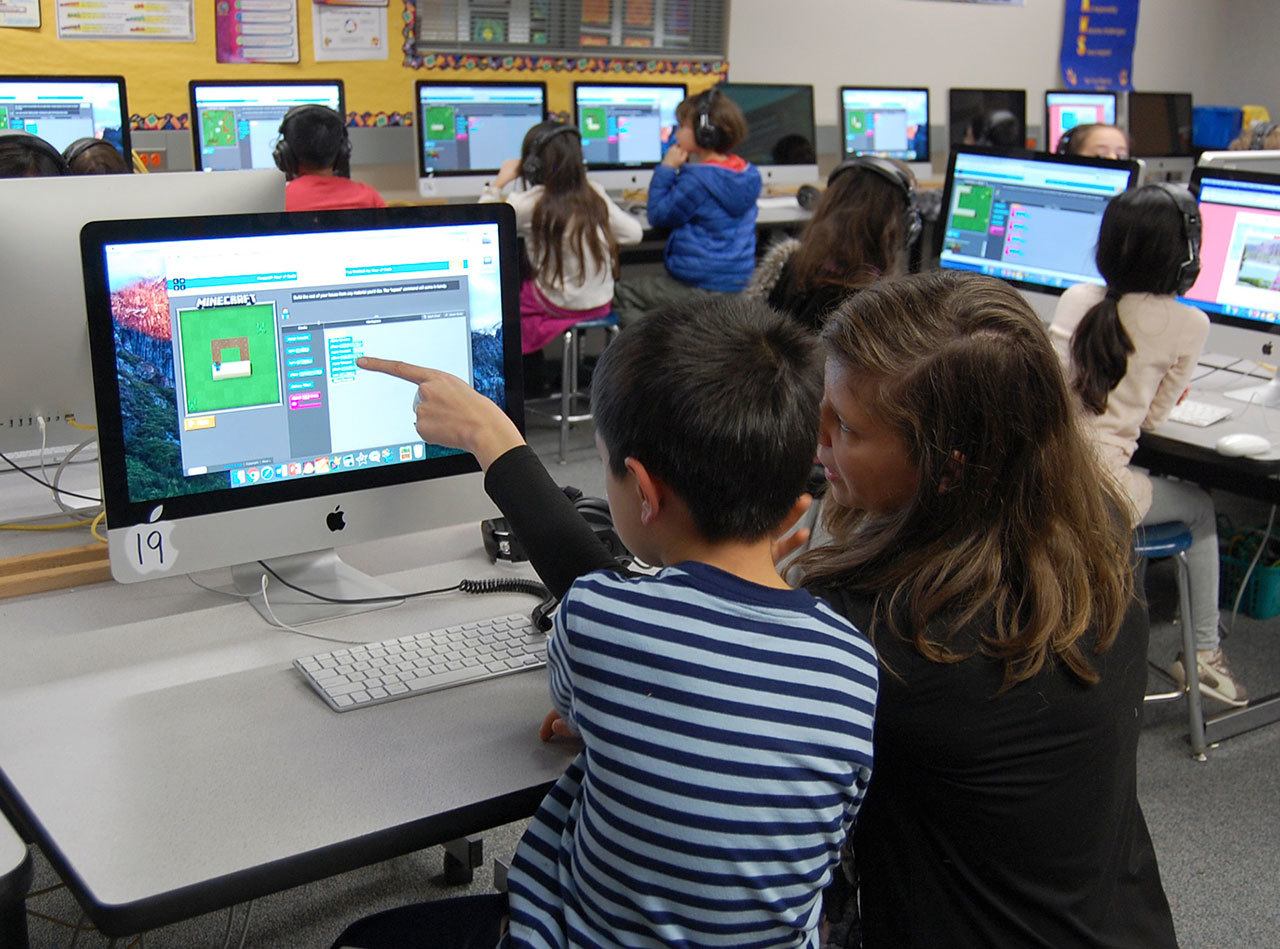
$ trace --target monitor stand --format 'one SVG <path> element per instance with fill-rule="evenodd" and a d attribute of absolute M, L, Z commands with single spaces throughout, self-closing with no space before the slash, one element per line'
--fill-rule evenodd
<path fill-rule="evenodd" d="M 1271 408 L 1280 407 L 1280 380 L 1274 378 L 1263 384 L 1227 391 L 1223 394 L 1228 398 L 1245 403 Z"/>
<path fill-rule="evenodd" d="M 378 603 L 333 603 L 290 589 L 271 575 L 257 562 L 236 565 L 231 570 L 236 591 L 249 600 L 257 611 L 273 626 L 290 627 L 353 615 L 398 605 L 404 601 L 395 589 L 345 563 L 333 549 L 275 558 L 267 562 L 273 571 L 286 581 L 308 591 L 337 600 L 355 600 L 382 597 L 392 598 Z M 263 576 L 266 576 L 266 602 L 263 596 Z"/>

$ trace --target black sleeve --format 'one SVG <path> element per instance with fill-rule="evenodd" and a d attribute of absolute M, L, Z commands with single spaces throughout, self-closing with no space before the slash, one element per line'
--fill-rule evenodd
<path fill-rule="evenodd" d="M 588 524 L 576 511 L 573 504 L 552 479 L 532 449 L 525 445 L 510 450 L 491 464 L 485 476 L 485 490 L 502 512 L 527 554 L 534 569 L 553 595 L 560 599 L 577 577 L 597 569 L 617 567 L 616 562 Z"/>

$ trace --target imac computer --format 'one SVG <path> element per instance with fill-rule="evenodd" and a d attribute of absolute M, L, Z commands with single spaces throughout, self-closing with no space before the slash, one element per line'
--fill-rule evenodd
<path fill-rule="evenodd" d="M 742 157 L 757 167 L 766 186 L 797 186 L 818 181 L 813 87 L 808 85 L 787 85 L 727 82 L 719 86 L 720 92 L 739 106 L 745 116 L 749 129 L 747 138 L 734 149 Z"/>
<path fill-rule="evenodd" d="M 1094 124 L 1115 125 L 1117 116 L 1117 94 L 1109 92 L 1088 92 L 1065 90 L 1050 90 L 1045 93 L 1044 150 L 1053 153 L 1057 151 L 1059 141 L 1064 133 L 1079 126 Z"/>
<path fill-rule="evenodd" d="M 1201 219 L 1200 274 L 1183 299 L 1207 313 L 1212 323 L 1212 350 L 1248 360 L 1275 363 L 1274 345 L 1280 332 L 1280 175 L 1238 170 L 1198 167 L 1192 174 L 1191 191 L 1198 199 Z M 1273 407 L 1280 405 L 1280 383 L 1274 380 L 1266 384 L 1227 392 L 1229 398 Z"/>
<path fill-rule="evenodd" d="M 839 90 L 838 110 L 840 115 L 842 159 L 870 155 L 900 160 L 908 164 L 918 179 L 931 175 L 931 153 L 929 127 L 929 90 L 925 88 L 898 88 L 859 86 L 842 86 Z"/>
<path fill-rule="evenodd" d="M 346 115 L 343 82 L 336 80 L 190 81 L 189 92 L 194 165 L 197 172 L 248 169 L 275 169 L 273 151 L 278 140 L 281 121 L 290 108 L 306 104 L 320 104 Z"/>
<path fill-rule="evenodd" d="M 1026 147 L 1026 90 L 995 89 L 951 88 L 948 95 L 948 127 L 950 144 L 954 146 L 975 144 L 1007 149 Z"/>
<path fill-rule="evenodd" d="M 269 575 L 335 600 L 396 596 L 395 591 L 347 566 L 332 548 L 492 515 L 474 457 L 424 442 L 416 434 L 413 384 L 357 366 L 361 355 L 397 358 L 455 374 L 498 403 L 523 430 L 515 212 L 502 203 L 92 223 L 81 234 L 111 570 L 122 583 L 231 565 L 238 590 L 260 596 Z M 324 602 L 278 587 L 258 610 L 288 626 L 388 604 Z"/>
<path fill-rule="evenodd" d="M 667 147 L 674 139 L 677 126 L 676 109 L 686 97 L 686 85 L 598 83 L 574 82 L 574 114 L 582 137 L 583 155 L 588 167 L 589 177 L 606 189 L 647 188 L 653 169 L 661 159 Z"/>
<path fill-rule="evenodd" d="M 0 351 L 0 451 L 13 452 L 82 442 L 88 433 L 69 424 L 69 415 L 82 425 L 93 425 L 95 418 L 79 240 L 81 228 L 90 221 L 154 216 L 156 208 L 187 216 L 284 210 L 284 176 L 274 171 L 248 171 L 216 176 L 190 172 L 128 176 L 86 176 L 0 180 L 0 203 L 10 224 L 0 230 L 0 336 L 6 344 Z M 39 431 L 39 418 L 46 419 L 46 432 Z"/>
<path fill-rule="evenodd" d="M 1127 97 L 1127 120 L 1132 156 L 1143 159 L 1145 167 L 1145 181 L 1186 181 L 1194 167 L 1192 137 L 1193 99 L 1190 93 L 1164 93 L 1130 92 Z"/>
<path fill-rule="evenodd" d="M 1094 260 L 1102 214 L 1113 195 L 1136 185 L 1138 163 L 1031 153 L 1012 154 L 986 149 L 961 147 L 952 151 L 945 183 L 940 267 L 949 269 L 973 271 L 1001 278 L 1023 289 L 1058 296 L 1067 288 L 1081 282 L 1103 284 Z"/>
<path fill-rule="evenodd" d="M 469 83 L 418 81 L 415 85 L 417 112 L 415 124 L 418 150 L 419 191 L 423 196 L 474 197 L 497 173 L 503 161 L 519 157 L 527 130 L 546 119 L 546 83 L 473 82 Z"/>
<path fill-rule="evenodd" d="M 1280 174 L 1280 150 L 1239 150 L 1237 151 L 1206 151 L 1201 154 L 1197 163 L 1199 167 L 1263 172 L 1275 174 Z"/>
<path fill-rule="evenodd" d="M 132 169 L 129 116 L 124 79 L 118 76 L 0 76 L 0 130 L 7 129 L 25 131 L 44 139 L 61 152 L 77 139 L 91 137 L 105 140 L 118 149 Z"/>

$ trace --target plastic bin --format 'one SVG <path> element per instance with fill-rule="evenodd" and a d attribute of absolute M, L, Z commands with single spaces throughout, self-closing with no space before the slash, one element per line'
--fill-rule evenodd
<path fill-rule="evenodd" d="M 1243 121 L 1243 111 L 1240 107 L 1224 106 L 1194 106 L 1193 111 L 1193 145 L 1198 148 L 1217 150 L 1226 148 L 1240 133 Z"/>
<path fill-rule="evenodd" d="M 1280 614 L 1280 540 L 1273 533 L 1267 543 L 1267 547 L 1250 576 L 1240 603 L 1240 612 L 1255 619 L 1269 619 Z M 1263 531 L 1256 529 L 1235 534 L 1223 545 L 1220 555 L 1220 580 L 1219 607 L 1226 610 L 1233 609 L 1240 585 L 1257 550 Z"/>

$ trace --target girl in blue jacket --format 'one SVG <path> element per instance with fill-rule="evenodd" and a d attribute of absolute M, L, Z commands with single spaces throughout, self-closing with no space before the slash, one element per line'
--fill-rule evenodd
<path fill-rule="evenodd" d="M 762 186 L 758 170 L 732 151 L 747 135 L 747 123 L 739 106 L 714 88 L 684 100 L 675 112 L 679 124 L 675 140 L 654 173 L 649 187 L 647 217 L 651 226 L 671 229 L 665 249 L 665 275 L 622 280 L 615 289 L 615 307 L 624 323 L 667 301 L 687 297 L 691 289 L 715 292 L 739 292 L 747 286 L 755 265 L 757 200 Z"/>

